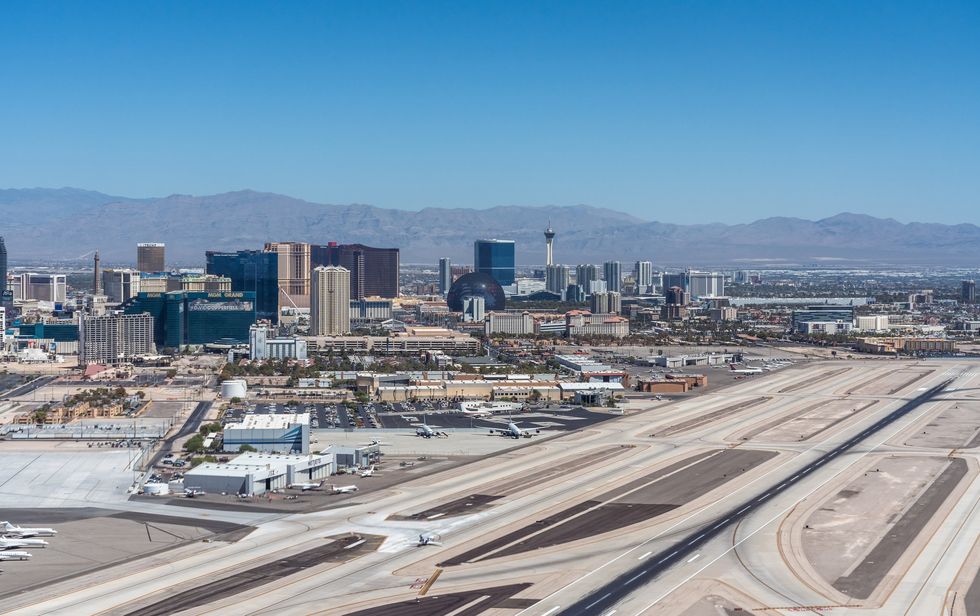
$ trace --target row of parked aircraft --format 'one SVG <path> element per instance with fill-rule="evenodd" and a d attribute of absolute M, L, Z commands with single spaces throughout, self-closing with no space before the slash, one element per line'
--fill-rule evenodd
<path fill-rule="evenodd" d="M 18 526 L 4 520 L 0 525 L 0 561 L 25 560 L 32 558 L 32 554 L 18 548 L 42 548 L 48 545 L 47 541 L 34 537 L 53 536 L 58 532 L 51 528 L 34 528 Z"/>
<path fill-rule="evenodd" d="M 529 438 L 536 434 L 540 434 L 540 430 L 536 429 L 527 429 L 521 428 L 513 422 L 509 422 L 506 428 L 489 428 L 490 434 L 497 434 L 517 439 L 522 438 Z M 424 423 L 416 426 L 416 435 L 425 438 L 448 438 L 448 433 L 436 429 Z"/>
<path fill-rule="evenodd" d="M 289 484 L 287 487 L 290 489 L 297 489 L 304 492 L 309 491 L 318 491 L 326 489 L 333 494 L 343 494 L 357 492 L 358 490 L 357 485 L 341 486 L 331 484 L 325 488 L 324 485 L 324 480 L 317 482 L 301 482 Z M 373 474 L 373 467 L 369 470 Z M 363 474 L 360 476 L 372 476 Z"/>

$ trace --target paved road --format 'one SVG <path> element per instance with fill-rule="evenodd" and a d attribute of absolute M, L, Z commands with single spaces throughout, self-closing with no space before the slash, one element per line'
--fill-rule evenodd
<path fill-rule="evenodd" d="M 13 398 L 23 396 L 29 394 L 35 390 L 48 384 L 56 379 L 57 375 L 49 375 L 40 377 L 9 392 L 4 395 L 5 398 Z"/>
<path fill-rule="evenodd" d="M 164 455 L 172 450 L 174 442 L 179 439 L 196 433 L 199 429 L 211 406 L 212 402 L 208 401 L 199 402 L 179 431 L 164 440 L 160 447 L 150 460 L 147 468 L 152 468 L 161 460 Z"/>
<path fill-rule="evenodd" d="M 864 440 L 938 395 L 951 383 L 951 378 L 922 393 L 809 464 L 792 476 L 751 499 L 734 507 L 712 523 L 692 533 L 671 547 L 647 559 L 648 565 L 638 565 L 565 609 L 560 613 L 575 616 L 601 615 L 610 612 L 615 604 L 645 585 L 650 583 L 663 572 L 687 557 L 727 528 L 808 476 L 815 471 Z"/>

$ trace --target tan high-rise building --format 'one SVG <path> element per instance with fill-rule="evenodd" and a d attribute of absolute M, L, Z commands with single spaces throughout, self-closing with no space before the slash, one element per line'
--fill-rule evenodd
<path fill-rule="evenodd" d="M 270 242 L 265 245 L 264 251 L 277 253 L 278 259 L 279 308 L 297 307 L 310 308 L 311 254 L 310 244 L 298 242 Z"/>
<path fill-rule="evenodd" d="M 137 243 L 137 270 L 140 272 L 161 272 L 165 271 L 165 244 L 161 243 Z"/>
<path fill-rule="evenodd" d="M 313 270 L 311 281 L 312 296 L 310 317 L 311 327 L 311 335 L 318 336 L 342 335 L 350 332 L 350 271 L 342 267 L 332 266 L 320 266 Z"/>

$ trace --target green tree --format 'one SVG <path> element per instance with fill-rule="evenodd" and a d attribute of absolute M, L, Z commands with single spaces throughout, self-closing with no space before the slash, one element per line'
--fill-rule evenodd
<path fill-rule="evenodd" d="M 185 450 L 192 453 L 196 453 L 204 451 L 204 436 L 200 434 L 196 434 L 187 440 L 184 445 Z"/>
<path fill-rule="evenodd" d="M 238 448 L 238 453 L 255 452 L 258 450 L 254 447 L 248 444 L 243 444 Z"/>

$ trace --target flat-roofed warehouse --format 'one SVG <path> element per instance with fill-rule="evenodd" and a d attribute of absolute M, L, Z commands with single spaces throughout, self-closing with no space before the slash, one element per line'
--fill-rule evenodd
<path fill-rule="evenodd" d="M 316 482 L 334 473 L 334 457 L 330 455 L 281 455 L 250 452 L 235 457 L 228 463 L 204 463 L 187 472 L 184 479 L 184 486 L 198 488 L 208 493 L 249 494 L 261 494 L 272 490 L 283 489 L 294 483 Z"/>
<path fill-rule="evenodd" d="M 244 416 L 240 422 L 226 424 L 223 429 L 223 452 L 237 452 L 242 445 L 248 445 L 262 452 L 309 454 L 310 434 L 309 415 L 304 413 L 287 413 L 285 414 L 257 414 Z"/>

